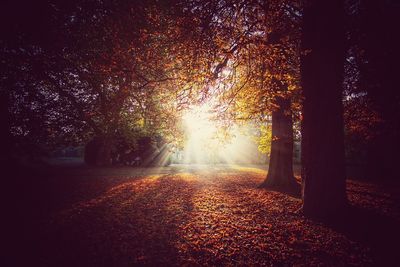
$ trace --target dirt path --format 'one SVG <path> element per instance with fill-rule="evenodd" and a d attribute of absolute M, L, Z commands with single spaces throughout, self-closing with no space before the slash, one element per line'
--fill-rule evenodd
<path fill-rule="evenodd" d="M 145 265 L 151 266 L 184 265 L 188 266 L 223 265 L 259 266 L 324 265 L 336 266 L 353 265 L 365 266 L 372 264 L 375 256 L 368 242 L 361 242 L 355 238 L 348 238 L 345 233 L 306 219 L 295 212 L 301 205 L 301 200 L 280 193 L 256 188 L 265 177 L 265 170 L 227 166 L 211 168 L 194 168 L 178 169 L 162 174 L 152 174 L 137 178 L 124 177 L 115 184 L 107 184 L 106 189 L 92 198 L 82 200 L 54 214 L 52 220 L 44 224 L 39 244 L 39 252 L 40 263 L 45 266 L 122 266 Z M 356 205 L 371 208 L 379 196 L 380 209 L 398 219 L 392 198 L 377 190 L 352 182 L 349 189 L 354 191 L 350 198 Z M 370 202 L 356 195 L 366 191 L 376 195 Z M 88 182 L 86 186 L 88 191 L 96 187 Z M 91 179 L 92 183 L 106 182 L 106 178 L 98 181 Z"/>

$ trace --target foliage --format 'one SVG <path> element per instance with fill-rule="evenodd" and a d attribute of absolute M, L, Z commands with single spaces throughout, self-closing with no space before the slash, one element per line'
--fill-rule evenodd
<path fill-rule="evenodd" d="M 270 155 L 271 147 L 272 135 L 271 126 L 269 125 L 261 125 L 260 128 L 260 135 L 258 139 L 258 148 L 260 152 L 266 154 Z"/>
<path fill-rule="evenodd" d="M 232 128 L 234 124 L 243 124 L 251 122 L 257 127 L 270 123 L 272 111 L 280 107 L 277 98 L 282 97 L 291 99 L 293 111 L 285 111 L 295 113 L 295 119 L 299 117 L 300 103 L 299 68 L 299 40 L 301 12 L 300 5 L 297 1 L 215 1 L 183 1 L 186 5 L 186 16 L 195 16 L 203 23 L 198 27 L 210 44 L 204 47 L 211 50 L 203 55 L 211 59 L 210 73 L 207 77 L 209 86 L 203 88 L 203 95 L 211 95 L 214 105 L 215 118 L 223 128 Z M 263 153 L 269 148 L 265 144 L 270 140 L 265 138 L 265 129 L 261 128 L 257 134 L 262 136 L 260 149 Z M 214 55 L 210 58 L 208 54 Z"/>
<path fill-rule="evenodd" d="M 273 0 L 269 1 L 215 0 L 127 1 L 75 0 L 67 2 L 52 0 L 26 4 L 26 8 L 36 12 L 21 12 L 17 4 L 12 4 L 10 12 L 4 12 L 4 38 L 0 39 L 2 69 L 0 87 L 7 100 L 13 138 L 20 148 L 35 151 L 58 146 L 82 144 L 98 136 L 116 139 L 123 138 L 133 146 L 140 137 L 161 135 L 169 141 L 181 147 L 184 136 L 180 120 L 184 110 L 194 105 L 207 101 L 214 103 L 215 119 L 225 132 L 235 123 L 242 124 L 252 120 L 257 126 L 269 124 L 272 112 L 278 108 L 277 98 L 283 97 L 291 99 L 291 111 L 294 115 L 295 127 L 299 125 L 301 104 L 299 77 L 300 40 L 302 13 L 302 1 Z M 358 142 L 364 145 L 375 136 L 395 136 L 398 131 L 398 95 L 395 89 L 396 42 L 391 42 L 387 35 L 396 24 L 390 3 L 374 3 L 347 1 L 348 51 L 345 64 L 344 101 L 347 139 L 352 146 Z M 260 127 L 260 149 L 266 152 L 268 140 L 264 126 Z"/>
<path fill-rule="evenodd" d="M 11 89 L 9 95 L 12 104 L 10 108 L 13 117 L 12 133 L 18 139 L 28 140 L 27 143 L 44 142 L 43 145 L 78 144 L 86 141 L 95 136 L 115 136 L 118 131 L 128 137 L 138 138 L 144 134 L 149 135 L 163 134 L 169 141 L 179 136 L 179 130 L 176 126 L 180 106 L 175 100 L 183 81 L 178 72 L 182 67 L 178 61 L 173 61 L 167 50 L 170 41 L 160 31 L 164 24 L 161 7 L 148 2 L 133 6 L 127 1 L 106 2 L 98 1 L 76 1 L 69 6 L 57 2 L 51 3 L 47 7 L 46 18 L 52 26 L 48 43 L 40 43 L 25 37 L 26 31 L 16 32 L 22 42 L 15 44 L 10 39 L 3 43 L 3 53 L 8 68 L 3 80 L 2 90 Z"/>

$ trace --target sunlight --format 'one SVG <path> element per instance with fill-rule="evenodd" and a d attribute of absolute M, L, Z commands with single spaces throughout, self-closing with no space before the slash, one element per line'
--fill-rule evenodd
<path fill-rule="evenodd" d="M 192 164 L 243 163 L 265 162 L 265 156 L 260 153 L 256 144 L 252 138 L 245 133 L 249 131 L 247 126 L 241 126 L 235 125 L 228 130 L 225 134 L 221 134 L 221 129 L 216 121 L 214 122 L 211 104 L 206 103 L 200 106 L 195 106 L 188 110 L 183 119 L 184 124 L 187 137 L 183 152 L 183 163 Z"/>
<path fill-rule="evenodd" d="M 198 106 L 192 107 L 185 115 L 183 119 L 187 136 L 184 152 L 184 163 L 208 163 L 216 161 L 218 156 L 216 153 L 220 144 L 216 138 L 217 132 L 217 127 L 211 117 L 212 116 L 210 104 L 205 104 Z"/>

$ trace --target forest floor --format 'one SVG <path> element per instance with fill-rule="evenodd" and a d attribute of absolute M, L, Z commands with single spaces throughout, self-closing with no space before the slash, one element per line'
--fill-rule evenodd
<path fill-rule="evenodd" d="M 216 165 L 212 166 L 188 165 L 176 165 L 171 167 L 143 169 L 135 168 L 114 168 L 106 169 L 72 168 L 62 171 L 57 168 L 40 183 L 35 182 L 21 189 L 25 196 L 19 205 L 23 230 L 19 230 L 22 240 L 15 243 L 19 251 L 14 262 L 29 262 L 31 266 L 185 266 L 261 266 L 349 266 L 398 265 L 395 261 L 398 251 L 400 216 L 400 184 L 380 184 L 349 180 L 347 185 L 349 198 L 354 210 L 341 219 L 343 223 L 329 225 L 307 219 L 296 211 L 301 207 L 301 199 L 282 193 L 256 188 L 266 177 L 265 168 L 254 166 Z"/>

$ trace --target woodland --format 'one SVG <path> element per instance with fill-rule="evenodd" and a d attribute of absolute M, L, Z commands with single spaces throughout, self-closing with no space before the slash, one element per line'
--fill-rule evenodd
<path fill-rule="evenodd" d="M 389 0 L 301 0 L 49 0 L 29 1 L 19 0 L 0 3 L 0 103 L 1 139 L 0 160 L 2 168 L 4 217 L 6 222 L 7 264 L 13 266 L 193 266 L 397 266 L 400 214 L 400 183 L 397 166 L 400 149 L 400 92 L 397 79 L 400 56 L 398 32 L 400 4 Z M 67 149 L 77 151 L 78 156 L 72 159 L 64 156 Z"/>

